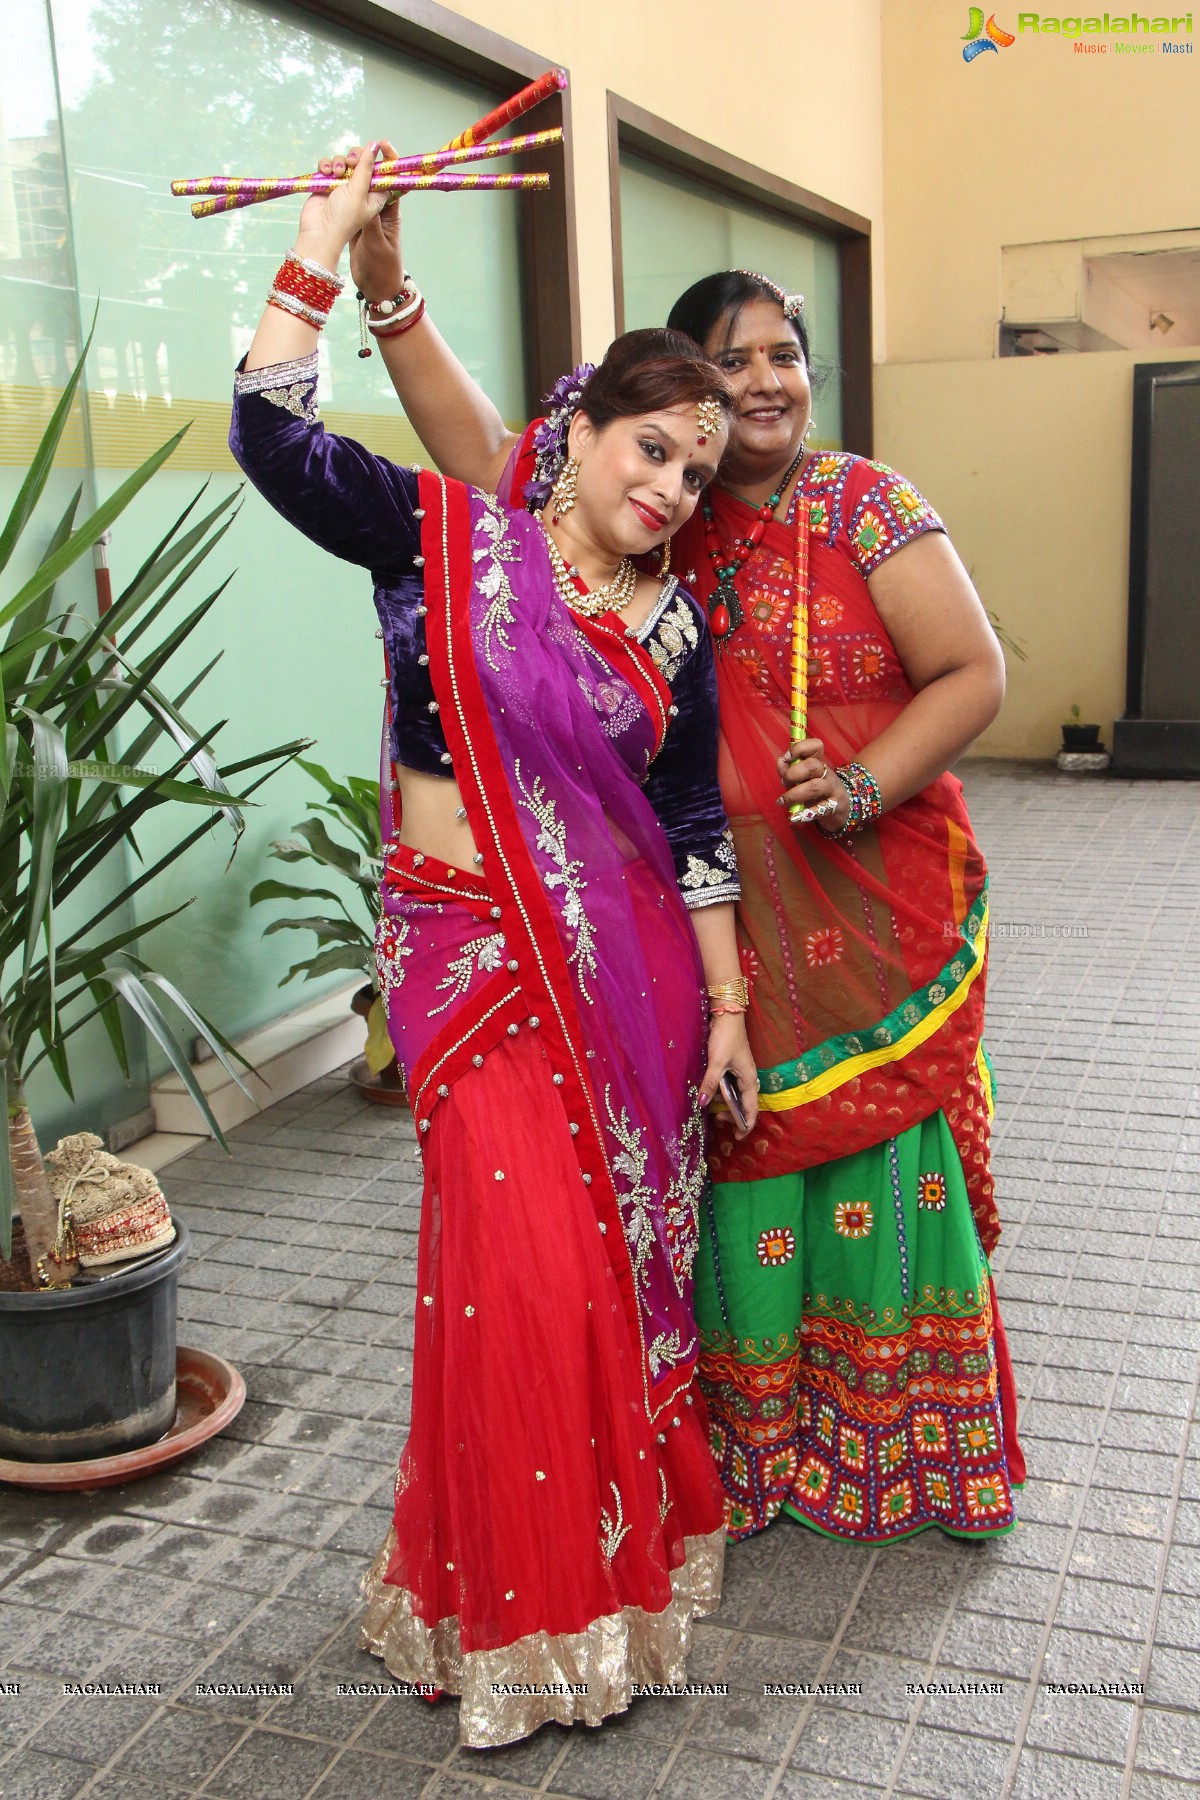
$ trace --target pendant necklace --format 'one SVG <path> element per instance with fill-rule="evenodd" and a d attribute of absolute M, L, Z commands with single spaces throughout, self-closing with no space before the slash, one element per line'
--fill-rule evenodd
<path fill-rule="evenodd" d="M 746 536 L 735 541 L 731 552 L 727 556 L 722 549 L 709 495 L 705 493 L 702 505 L 706 551 L 716 577 L 716 586 L 708 602 L 710 629 L 719 649 L 723 648 L 723 643 L 744 620 L 744 611 L 735 581 L 741 569 L 759 543 L 805 453 L 803 441 L 773 494 L 756 509 L 755 519 Z"/>
<path fill-rule="evenodd" d="M 543 524 L 543 528 L 556 588 L 567 607 L 583 618 L 598 619 L 609 611 L 618 612 L 628 606 L 634 597 L 638 576 L 636 569 L 628 557 L 622 559 L 609 582 L 591 589 L 584 584 L 574 567 L 567 564 L 557 545 Z"/>

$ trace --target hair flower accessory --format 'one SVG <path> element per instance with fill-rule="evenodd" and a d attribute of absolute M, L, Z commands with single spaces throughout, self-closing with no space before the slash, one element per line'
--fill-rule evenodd
<path fill-rule="evenodd" d="M 558 379 L 542 400 L 549 410 L 533 435 L 534 476 L 525 486 L 525 500 L 528 511 L 539 511 L 549 499 L 555 481 L 567 458 L 567 439 L 571 421 L 580 405 L 585 387 L 596 370 L 593 364 L 585 362 Z"/>

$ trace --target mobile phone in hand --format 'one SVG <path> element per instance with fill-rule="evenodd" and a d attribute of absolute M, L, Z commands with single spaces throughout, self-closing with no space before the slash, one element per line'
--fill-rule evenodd
<path fill-rule="evenodd" d="M 742 1103 L 740 1085 L 732 1071 L 727 1070 L 721 1078 L 719 1085 L 721 1093 L 738 1129 L 744 1131 L 749 1128 L 749 1122 Z"/>

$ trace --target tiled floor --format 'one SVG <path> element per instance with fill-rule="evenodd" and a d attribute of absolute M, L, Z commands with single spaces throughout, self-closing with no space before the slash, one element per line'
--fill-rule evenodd
<path fill-rule="evenodd" d="M 205 1800 L 346 1800 L 511 1793 L 692 1800 L 880 1800 L 1179 1800 L 1200 1778 L 1200 1199 L 1200 809 L 1192 786 L 1071 780 L 1040 768 L 976 764 L 966 774 L 973 815 L 995 872 L 989 1040 L 999 1077 L 996 1171 L 1006 1234 L 995 1266 L 1020 1382 L 1031 1476 L 1016 1534 L 991 1546 L 965 1546 L 930 1535 L 884 1551 L 835 1545 L 785 1521 L 731 1552 L 722 1611 L 700 1629 L 692 1674 L 731 1685 L 728 1698 L 645 1700 L 600 1731 L 548 1729 L 508 1751 L 458 1752 L 452 1707 L 337 1694 L 337 1685 L 380 1673 L 355 1647 L 356 1580 L 387 1527 L 392 1471 L 405 1423 L 418 1193 L 409 1119 L 365 1108 L 337 1077 L 283 1102 L 237 1132 L 232 1161 L 203 1147 L 169 1170 L 169 1193 L 195 1235 L 181 1293 L 182 1341 L 219 1350 L 244 1369 L 251 1399 L 231 1432 L 176 1472 L 118 1490 L 59 1500 L 0 1496 L 0 1689 L 0 1776 L 4 1800 L 204 1795 Z M 160 1696 L 64 1697 L 63 1681 L 159 1682 Z M 204 1683 L 294 1683 L 293 1697 L 203 1695 Z M 819 1681 L 862 1691 L 768 1696 L 763 1684 Z M 961 1691 L 909 1693 L 933 1682 Z"/>

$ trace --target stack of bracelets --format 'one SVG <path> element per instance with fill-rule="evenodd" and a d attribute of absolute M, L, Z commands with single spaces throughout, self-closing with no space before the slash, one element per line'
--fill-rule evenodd
<path fill-rule="evenodd" d="M 749 999 L 749 984 L 745 977 L 739 976 L 707 987 L 710 1018 L 723 1014 L 744 1014 L 748 1011 Z"/>
<path fill-rule="evenodd" d="M 319 331 L 324 327 L 335 301 L 345 285 L 343 279 L 320 264 L 288 251 L 267 297 L 267 303 L 306 321 Z M 367 342 L 368 332 L 377 337 L 398 336 L 418 323 L 425 311 L 425 301 L 415 283 L 405 273 L 400 294 L 375 302 L 367 301 L 361 292 L 357 292 L 360 318 L 360 357 L 369 357 L 372 353 Z"/>
<path fill-rule="evenodd" d="M 335 301 L 345 285 L 343 279 L 313 260 L 302 258 L 289 250 L 275 278 L 267 297 L 267 303 L 306 321 L 319 331 L 324 327 Z"/>
<path fill-rule="evenodd" d="M 367 341 L 368 330 L 376 338 L 399 336 L 417 324 L 425 312 L 425 301 L 420 291 L 405 272 L 400 293 L 393 297 L 376 302 L 368 302 L 360 290 L 356 295 L 359 306 L 360 330 L 359 358 L 369 357 L 372 353 Z"/>
<path fill-rule="evenodd" d="M 878 782 L 868 769 L 860 763 L 854 762 L 838 767 L 834 772 L 846 789 L 850 803 L 848 821 L 839 831 L 826 834 L 838 841 L 845 841 L 869 823 L 880 817 L 884 810 L 882 794 Z"/>

